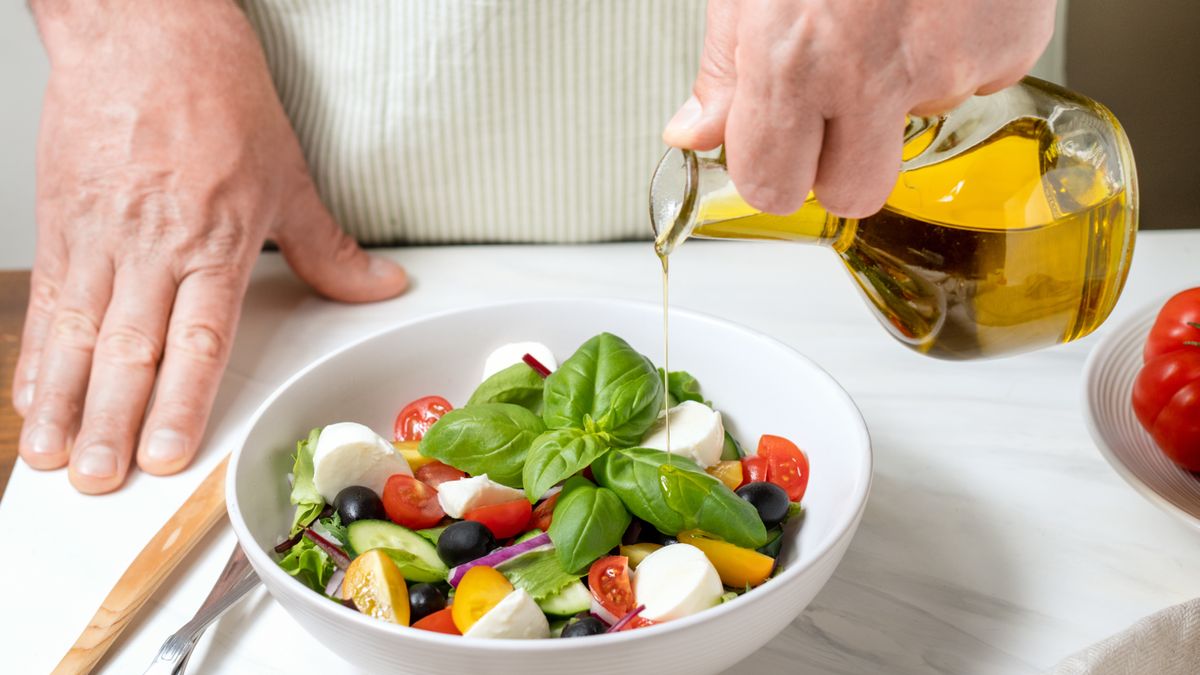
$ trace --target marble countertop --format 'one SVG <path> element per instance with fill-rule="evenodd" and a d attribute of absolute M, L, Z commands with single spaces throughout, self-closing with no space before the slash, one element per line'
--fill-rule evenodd
<path fill-rule="evenodd" d="M 844 385 L 861 409 L 872 435 L 876 460 L 873 491 L 857 536 L 833 578 L 796 622 L 731 673 L 1032 673 L 1160 608 L 1200 595 L 1200 536 L 1134 493 L 1103 460 L 1085 430 L 1081 408 L 1081 368 L 1096 338 L 999 361 L 952 363 L 923 358 L 894 343 L 871 315 L 833 253 L 797 245 L 695 242 L 672 257 L 672 304 L 719 315 L 773 335 L 814 359 Z M 135 474 L 120 494 L 99 498 L 74 494 L 62 472 L 37 473 L 18 461 L 0 508 L 0 577 L 6 581 L 0 648 L 6 673 L 48 672 L 67 649 L 130 560 L 222 456 L 236 445 L 253 410 L 274 388 L 308 361 L 364 333 L 444 308 L 528 297 L 621 297 L 655 302 L 660 299 L 659 270 L 648 243 L 563 247 L 498 246 L 397 249 L 389 253 L 408 267 L 415 284 L 406 296 L 381 304 L 348 306 L 320 301 L 290 275 L 278 255 L 265 254 L 255 270 L 238 338 L 202 454 L 194 467 L 169 479 Z M 208 631 L 190 664 L 192 673 L 348 672 L 348 666 L 305 634 L 260 588 Z M 192 615 L 220 571 L 234 540 L 228 524 L 221 524 L 151 602 L 104 662 L 102 672 L 140 673 L 162 640 Z M 1113 317 L 1118 319 L 1174 290 L 1199 283 L 1200 231 L 1141 234 L 1128 284 Z"/>

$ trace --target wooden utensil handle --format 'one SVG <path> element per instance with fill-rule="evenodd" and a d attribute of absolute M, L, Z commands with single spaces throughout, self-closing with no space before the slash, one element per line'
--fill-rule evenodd
<path fill-rule="evenodd" d="M 86 628 L 54 670 L 55 674 L 90 673 L 146 601 L 199 541 L 226 512 L 224 495 L 225 475 L 228 461 L 227 457 L 218 464 L 193 493 L 147 544 L 130 565 L 100 606 Z"/>

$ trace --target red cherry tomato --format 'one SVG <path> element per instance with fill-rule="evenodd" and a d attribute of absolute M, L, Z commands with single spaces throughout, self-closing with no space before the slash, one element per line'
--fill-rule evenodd
<path fill-rule="evenodd" d="M 747 456 L 741 460 L 743 467 L 743 477 L 739 487 L 743 486 L 751 482 L 762 481 L 767 481 L 768 469 L 768 463 L 766 457 L 756 456 Z"/>
<path fill-rule="evenodd" d="M 529 530 L 535 529 L 539 529 L 544 532 L 548 532 L 552 519 L 553 511 L 557 503 L 560 493 L 557 493 L 544 500 L 533 510 L 528 527 Z"/>
<path fill-rule="evenodd" d="M 1135 413 L 1142 424 L 1150 433 L 1161 450 L 1179 466 L 1190 471 L 1200 471 L 1200 347 L 1185 346 L 1185 348 L 1164 353 L 1148 361 L 1137 375 L 1133 386 L 1132 402 Z"/>
<path fill-rule="evenodd" d="M 1168 300 L 1160 310 L 1145 344 L 1144 351 L 1144 361 L 1148 362 L 1160 355 L 1189 347 L 1188 343 L 1200 343 L 1200 287 L 1180 292 Z"/>
<path fill-rule="evenodd" d="M 522 498 L 513 501 L 480 507 L 468 511 L 463 515 L 463 519 L 479 522 L 485 525 L 497 539 L 507 539 L 525 531 L 531 517 L 532 507 L 526 499 Z"/>
<path fill-rule="evenodd" d="M 415 477 L 419 480 L 427 485 L 436 489 L 443 483 L 468 477 L 466 473 L 439 461 L 435 460 L 422 466 L 415 471 Z"/>
<path fill-rule="evenodd" d="M 608 556 L 599 559 L 593 563 L 589 570 L 588 585 L 593 597 L 599 605 L 617 620 L 623 617 L 636 607 L 636 601 L 630 580 L 628 558 L 624 556 Z M 636 617 L 626 626 L 625 630 L 653 624 L 653 622 L 640 617 Z"/>
<path fill-rule="evenodd" d="M 382 497 L 385 511 L 389 519 L 398 524 L 411 529 L 420 529 L 432 527 L 438 524 L 445 515 L 438 500 L 437 490 L 410 476 L 403 474 L 395 474 L 388 479 L 385 485 Z"/>
<path fill-rule="evenodd" d="M 401 441 L 420 440 L 428 429 L 439 419 L 454 408 L 447 400 L 439 396 L 426 396 L 413 401 L 404 407 L 397 416 L 394 423 L 394 440 Z"/>
<path fill-rule="evenodd" d="M 782 437 L 770 435 L 762 435 L 757 450 L 758 456 L 766 458 L 768 466 L 767 480 L 784 489 L 791 501 L 800 502 L 805 494 L 809 478 L 809 464 L 806 455 L 792 442 Z"/>
<path fill-rule="evenodd" d="M 451 606 L 430 614 L 413 624 L 412 628 L 453 635 L 462 635 L 453 622 Z"/>

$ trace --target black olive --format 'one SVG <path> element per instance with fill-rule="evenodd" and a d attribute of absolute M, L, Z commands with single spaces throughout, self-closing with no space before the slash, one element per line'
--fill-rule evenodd
<path fill-rule="evenodd" d="M 342 524 L 347 525 L 359 520 L 386 520 L 386 513 L 382 502 L 379 496 L 369 488 L 361 486 L 351 486 L 343 489 L 336 495 L 333 506 L 340 518 Z"/>
<path fill-rule="evenodd" d="M 589 616 L 573 621 L 565 626 L 561 634 L 562 638 L 579 637 L 601 634 L 607 632 L 607 626 L 595 617 Z"/>
<path fill-rule="evenodd" d="M 481 523 L 474 521 L 461 521 L 452 524 L 443 531 L 438 540 L 437 547 L 438 556 L 449 566 L 454 567 L 478 559 L 497 547 L 496 539 L 490 530 Z"/>
<path fill-rule="evenodd" d="M 737 495 L 755 507 L 764 525 L 769 528 L 781 523 L 787 515 L 790 504 L 787 493 L 780 487 L 772 483 L 760 481 L 755 481 L 743 486 L 736 491 Z"/>
<path fill-rule="evenodd" d="M 440 589 L 430 583 L 418 583 L 409 587 L 410 622 L 414 623 L 425 617 L 446 607 L 446 598 Z"/>
<path fill-rule="evenodd" d="M 643 542 L 657 544 L 661 546 L 666 546 L 678 542 L 673 535 L 667 535 L 660 532 L 652 525 L 648 523 L 644 523 L 638 535 L 637 540 Z"/>

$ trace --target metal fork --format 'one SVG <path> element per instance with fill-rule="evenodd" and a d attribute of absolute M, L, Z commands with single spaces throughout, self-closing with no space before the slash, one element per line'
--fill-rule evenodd
<path fill-rule="evenodd" d="M 240 547 L 236 544 L 222 572 L 194 617 L 168 638 L 161 647 L 155 659 L 143 675 L 180 675 L 185 671 L 188 658 L 207 627 L 248 592 L 261 583 Z"/>

